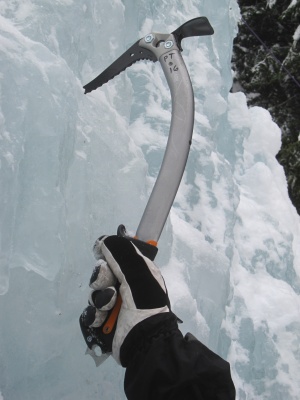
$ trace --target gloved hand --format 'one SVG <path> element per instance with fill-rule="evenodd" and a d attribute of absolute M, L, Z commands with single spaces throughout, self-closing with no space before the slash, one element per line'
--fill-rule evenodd
<path fill-rule="evenodd" d="M 125 361 L 122 362 L 122 352 L 124 341 L 128 343 L 127 337 L 134 331 L 132 338 L 137 336 L 135 327 L 148 318 L 160 314 L 159 320 L 170 317 L 170 304 L 166 288 L 160 271 L 149 258 L 145 257 L 132 241 L 125 237 L 113 236 L 105 236 L 98 239 L 94 246 L 94 255 L 99 261 L 91 277 L 90 286 L 94 291 L 90 294 L 89 305 L 80 316 L 80 325 L 87 344 L 90 349 L 95 345 L 100 346 L 104 354 L 111 351 L 113 356 L 117 362 L 124 366 Z M 108 334 L 103 331 L 117 301 L 117 291 L 121 295 L 122 302 L 116 325 L 112 331 Z M 148 335 L 144 331 L 144 324 L 142 336 Z"/>

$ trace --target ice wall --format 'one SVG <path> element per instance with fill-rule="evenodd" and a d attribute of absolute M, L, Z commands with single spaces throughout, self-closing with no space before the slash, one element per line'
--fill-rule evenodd
<path fill-rule="evenodd" d="M 0 2 L 0 94 L 0 216 L 1 220 L 0 311 L 0 392 L 4 400 L 61 399 L 123 399 L 123 370 L 110 359 L 96 370 L 91 358 L 84 355 L 85 347 L 78 325 L 78 318 L 89 294 L 87 284 L 94 262 L 91 250 L 94 241 L 101 233 L 115 233 L 118 223 L 123 223 L 134 233 L 161 162 L 167 138 L 170 118 L 170 94 L 158 64 L 140 62 L 99 90 L 87 96 L 83 95 L 82 85 L 92 79 L 137 39 L 152 31 L 170 32 L 187 20 L 200 15 L 207 15 L 216 32 L 213 37 L 191 38 L 183 41 L 183 55 L 190 73 L 195 93 L 195 126 L 192 147 L 185 175 L 160 242 L 157 260 L 165 276 L 174 310 L 184 321 L 182 331 L 189 330 L 212 349 L 230 361 L 239 399 L 297 399 L 300 391 L 298 375 L 300 364 L 299 294 L 300 244 L 299 218 L 288 198 L 284 174 L 275 157 L 280 145 L 280 131 L 265 110 L 258 108 L 248 109 L 243 94 L 229 94 L 231 83 L 231 49 L 239 14 L 236 0 L 126 1 L 19 0 L 12 2 Z"/>

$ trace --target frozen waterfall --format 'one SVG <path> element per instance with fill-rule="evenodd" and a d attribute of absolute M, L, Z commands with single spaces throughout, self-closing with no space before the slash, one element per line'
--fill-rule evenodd
<path fill-rule="evenodd" d="M 98 235 L 116 233 L 117 226 L 122 222 L 131 233 L 135 232 L 160 166 L 168 135 L 171 111 L 170 94 L 159 63 L 139 62 L 96 91 L 85 96 L 82 87 L 104 69 L 138 39 L 150 32 L 170 32 L 188 20 L 202 15 L 208 17 L 215 31 L 212 37 L 189 38 L 183 41 L 183 56 L 190 74 L 195 94 L 195 123 L 192 147 L 184 177 L 160 241 L 157 261 L 165 278 L 174 311 L 183 321 L 182 332 L 190 331 L 209 347 L 230 362 L 239 400 L 298 400 L 300 391 L 300 220 L 288 197 L 285 175 L 275 157 L 281 145 L 281 133 L 266 110 L 256 107 L 248 109 L 243 93 L 229 94 L 232 82 L 231 62 L 232 42 L 237 30 L 239 11 L 236 0 L 111 0 L 20 0 L 0 2 L 0 252 L 0 400 L 126 399 L 123 390 L 123 370 L 110 358 L 97 369 L 86 353 L 78 322 L 79 315 L 86 305 L 89 291 L 88 283 L 94 264 L 92 246 Z"/>

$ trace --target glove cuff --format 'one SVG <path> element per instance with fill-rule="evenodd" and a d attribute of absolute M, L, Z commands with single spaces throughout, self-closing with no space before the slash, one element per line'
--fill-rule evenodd
<path fill-rule="evenodd" d="M 134 359 L 137 353 L 141 353 L 146 354 L 155 339 L 162 336 L 168 337 L 173 331 L 178 331 L 177 316 L 171 312 L 157 314 L 140 322 L 132 328 L 126 337 L 120 349 L 120 362 L 123 367 L 127 367 L 130 362 Z"/>

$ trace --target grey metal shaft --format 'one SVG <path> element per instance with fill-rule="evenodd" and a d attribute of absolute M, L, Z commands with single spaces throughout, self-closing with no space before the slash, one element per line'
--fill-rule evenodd
<path fill-rule="evenodd" d="M 170 130 L 167 145 L 162 164 L 159 174 L 138 227 L 136 235 L 138 239 L 146 242 L 150 240 L 158 241 L 177 192 L 186 164 L 190 147 L 194 122 L 194 97 L 191 83 L 188 72 L 180 52 L 176 46 L 173 46 L 171 50 L 161 55 L 159 59 L 168 83 L 170 89 L 172 101 L 172 113 Z"/>

